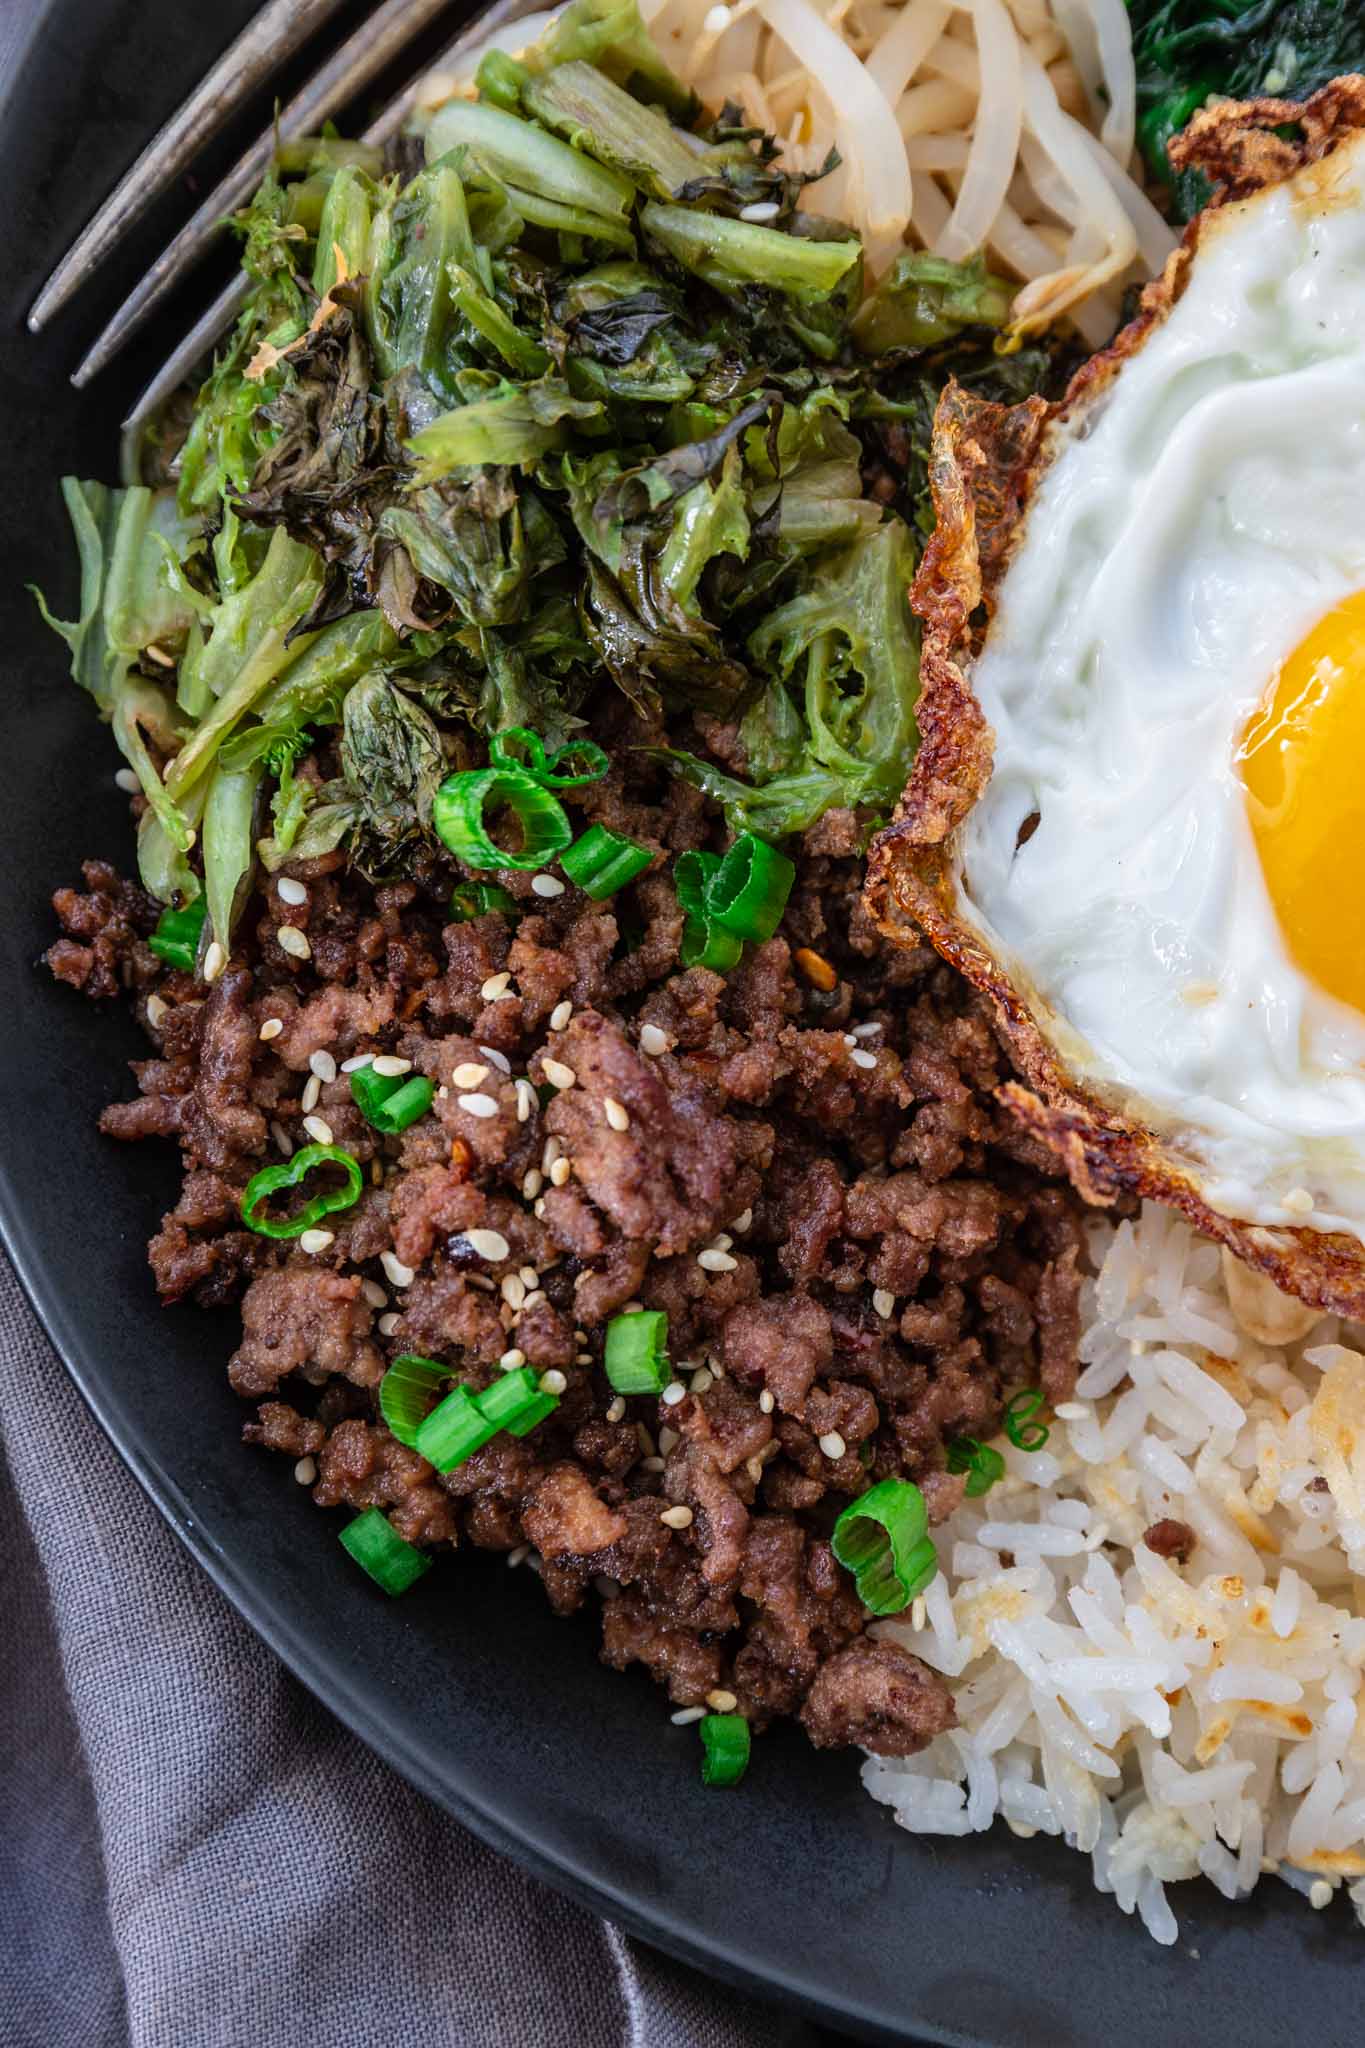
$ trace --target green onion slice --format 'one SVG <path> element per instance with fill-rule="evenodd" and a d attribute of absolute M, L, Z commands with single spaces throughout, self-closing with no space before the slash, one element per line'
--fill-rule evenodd
<path fill-rule="evenodd" d="M 533 729 L 513 726 L 494 736 L 489 745 L 490 759 L 495 766 L 524 772 L 548 790 L 585 786 L 600 779 L 608 772 L 609 760 L 603 749 L 591 740 L 571 740 L 547 759 L 543 740 Z"/>
<path fill-rule="evenodd" d="M 539 1391 L 516 1418 L 505 1425 L 507 1434 L 518 1438 L 523 1437 L 548 1417 L 559 1406 L 557 1397 Z"/>
<path fill-rule="evenodd" d="M 541 1393 L 536 1372 L 530 1366 L 522 1366 L 506 1373 L 473 1399 L 482 1416 L 496 1429 L 505 1429 L 520 1434 L 516 1425 L 522 1422 L 529 1411 L 548 1400 L 552 1409 L 557 1403 L 553 1397 Z"/>
<path fill-rule="evenodd" d="M 570 879 L 592 899 L 599 901 L 610 897 L 650 865 L 653 856 L 650 850 L 635 841 L 612 832 L 600 824 L 593 824 L 561 857 L 561 866 Z"/>
<path fill-rule="evenodd" d="M 911 1481 L 891 1479 L 879 1482 L 849 1505 L 839 1516 L 829 1541 L 836 1560 L 854 1575 L 858 1596 L 873 1615 L 883 1616 L 899 1612 L 932 1581 L 937 1571 L 937 1553 L 927 1534 L 927 1512 L 922 1493 Z"/>
<path fill-rule="evenodd" d="M 742 940 L 713 921 L 707 905 L 709 886 L 720 866 L 720 857 L 709 852 L 689 851 L 679 856 L 674 869 L 675 892 L 686 920 L 679 953 L 684 967 L 704 966 L 723 973 L 736 964 L 742 955 Z"/>
<path fill-rule="evenodd" d="M 429 1109 L 436 1093 L 433 1081 L 419 1075 L 397 1076 L 380 1076 L 371 1067 L 353 1071 L 350 1077 L 352 1098 L 372 1127 L 387 1135 L 397 1134 L 417 1122 Z"/>
<path fill-rule="evenodd" d="M 668 1334 L 668 1315 L 659 1309 L 615 1315 L 606 1326 L 604 1366 L 609 1383 L 621 1395 L 660 1394 L 668 1382 L 670 1367 L 666 1354 Z"/>
<path fill-rule="evenodd" d="M 186 972 L 194 972 L 199 943 L 207 912 L 207 898 L 202 894 L 185 907 L 178 909 L 168 907 L 161 913 L 155 930 L 148 942 L 153 953 L 165 963 Z"/>
<path fill-rule="evenodd" d="M 433 1560 L 398 1535 L 380 1508 L 372 1507 L 357 1515 L 340 1533 L 340 1541 L 352 1557 L 384 1591 L 391 1595 L 401 1594 L 430 1569 Z"/>
<path fill-rule="evenodd" d="M 536 869 L 563 852 L 572 843 L 572 828 L 559 800 L 530 775 L 520 769 L 495 766 L 484 770 L 458 772 L 446 778 L 434 796 L 432 826 L 446 847 L 474 869 Z M 522 832 L 521 851 L 511 853 L 494 843 L 484 822 L 488 811 L 504 806 L 514 811 Z"/>
<path fill-rule="evenodd" d="M 363 1192 L 364 1176 L 356 1159 L 338 1147 L 315 1144 L 301 1148 L 287 1161 L 254 1174 L 244 1190 L 240 1206 L 243 1219 L 249 1228 L 264 1236 L 277 1239 L 292 1239 L 318 1224 L 327 1215 L 351 1208 Z M 295 1216 L 275 1219 L 263 1212 L 262 1205 L 277 1191 L 301 1185 L 315 1170 L 330 1165 L 342 1169 L 346 1184 L 317 1193 Z"/>
<path fill-rule="evenodd" d="M 787 856 L 751 832 L 744 832 L 731 844 L 706 886 L 706 910 L 713 921 L 744 940 L 761 941 L 771 938 L 780 922 L 795 876 L 795 866 Z"/>
<path fill-rule="evenodd" d="M 492 912 L 513 915 L 518 914 L 518 906 L 513 896 L 504 888 L 497 884 L 466 882 L 456 886 L 452 893 L 450 904 L 450 915 L 453 922 L 467 922 Z"/>
<path fill-rule="evenodd" d="M 722 1787 L 732 1786 L 741 1780 L 748 1766 L 751 1746 L 749 1724 L 744 1717 L 734 1713 L 712 1714 L 705 1715 L 697 1725 L 704 1749 L 701 1772 L 703 1785 Z"/>
<path fill-rule="evenodd" d="M 419 1425 L 413 1447 L 439 1471 L 450 1471 L 497 1435 L 499 1424 L 486 1418 L 467 1388 L 458 1385 Z"/>
<path fill-rule="evenodd" d="M 415 1447 L 418 1428 L 431 1409 L 433 1398 L 452 1375 L 448 1365 L 416 1354 L 404 1354 L 394 1359 L 379 1384 L 379 1404 L 382 1416 L 392 1435 L 406 1447 Z"/>
<path fill-rule="evenodd" d="M 947 1446 L 947 1469 L 951 1473 L 968 1475 L 965 1491 L 967 1497 L 974 1498 L 985 1494 L 1005 1474 L 1004 1460 L 998 1451 L 971 1436 L 949 1439 Z"/>
<path fill-rule="evenodd" d="M 1011 1443 L 1021 1451 L 1035 1452 L 1043 1448 L 1051 1434 L 1047 1427 L 1032 1420 L 1044 1404 L 1045 1396 L 1042 1389 L 1025 1390 L 1015 1395 L 1006 1405 L 1003 1427 Z"/>

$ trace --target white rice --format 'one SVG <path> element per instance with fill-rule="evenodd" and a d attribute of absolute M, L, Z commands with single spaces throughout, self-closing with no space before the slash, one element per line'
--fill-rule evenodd
<path fill-rule="evenodd" d="M 1321 1906 L 1343 1884 L 1365 1926 L 1365 1718 L 1359 1713 L 1365 1618 L 1365 1332 L 1324 1316 L 1300 1341 L 1275 1349 L 1248 1335 L 1231 1306 L 1218 1253 L 1175 1214 L 1149 1204 L 1136 1224 L 1091 1224 L 1096 1276 L 1085 1283 L 1079 1387 L 1039 1453 L 1022 1453 L 998 1438 L 1007 1475 L 935 1532 L 941 1571 L 924 1595 L 922 1628 L 907 1615 L 880 1627 L 954 1682 L 960 1725 L 912 1759 L 867 1759 L 863 1782 L 914 1833 L 961 1835 L 989 1828 L 998 1815 L 1020 1834 L 1053 1833 L 1092 1857 L 1095 1883 L 1167 1945 L 1179 1932 L 1167 1886 L 1203 1875 L 1231 1899 L 1243 1899 L 1269 1873 Z M 1158 1557 L 1141 1539 L 1151 1523 L 1170 1517 L 1190 1525 L 1199 1543 L 1184 1567 Z"/>

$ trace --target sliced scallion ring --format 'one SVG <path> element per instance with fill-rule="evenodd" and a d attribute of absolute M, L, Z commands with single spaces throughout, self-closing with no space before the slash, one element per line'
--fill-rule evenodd
<path fill-rule="evenodd" d="M 560 865 L 571 880 L 593 900 L 600 901 L 610 897 L 650 865 L 653 855 L 648 848 L 599 824 L 593 824 L 561 857 Z"/>
<path fill-rule="evenodd" d="M 986 1493 L 1005 1473 L 1004 1460 L 998 1451 L 972 1437 L 951 1438 L 947 1444 L 947 1468 L 950 1473 L 967 1475 L 965 1493 L 968 1498 L 977 1498 Z"/>
<path fill-rule="evenodd" d="M 604 1353 L 604 1367 L 607 1378 L 614 1391 L 622 1395 L 659 1394 L 668 1382 L 670 1368 L 666 1353 L 668 1334 L 668 1315 L 662 1310 L 644 1310 L 615 1316 L 607 1324 Z"/>
<path fill-rule="evenodd" d="M 1045 1396 L 1040 1388 L 1021 1391 L 1007 1403 L 1003 1421 L 1004 1430 L 1011 1443 L 1019 1450 L 1032 1453 L 1041 1450 L 1049 1439 L 1050 1431 L 1046 1426 L 1032 1420 L 1044 1404 Z"/>
<path fill-rule="evenodd" d="M 450 915 L 453 922 L 466 922 L 493 912 L 516 916 L 519 907 L 510 892 L 496 884 L 465 882 L 457 885 L 452 892 L 450 904 Z"/>
<path fill-rule="evenodd" d="M 531 775 L 517 768 L 498 767 L 457 773 L 446 778 L 434 796 L 432 827 L 447 848 L 474 869 L 537 869 L 563 852 L 572 843 L 572 828 L 560 802 Z M 522 832 L 521 850 L 512 853 L 494 843 L 484 820 L 489 813 L 503 807 L 513 811 Z"/>
<path fill-rule="evenodd" d="M 795 876 L 795 866 L 787 856 L 751 832 L 741 833 L 721 859 L 706 888 L 706 907 L 711 920 L 744 940 L 764 942 L 774 934 L 780 922 Z"/>
<path fill-rule="evenodd" d="M 494 765 L 526 773 L 546 788 L 553 790 L 583 786 L 599 780 L 608 772 L 609 760 L 603 749 L 590 739 L 571 740 L 547 758 L 543 740 L 533 729 L 512 726 L 495 735 L 489 745 L 490 759 Z"/>
<path fill-rule="evenodd" d="M 674 887 L 686 920 L 679 953 L 684 967 L 704 966 L 723 973 L 736 964 L 742 955 L 743 940 L 715 923 L 707 907 L 707 891 L 720 865 L 720 857 L 710 852 L 687 851 L 678 858 L 674 868 Z"/>
<path fill-rule="evenodd" d="M 497 1434 L 499 1425 L 484 1415 L 467 1388 L 458 1385 L 421 1423 L 416 1433 L 413 1447 L 439 1471 L 446 1472 L 462 1463 Z"/>
<path fill-rule="evenodd" d="M 854 1575 L 858 1596 L 872 1614 L 882 1616 L 899 1612 L 932 1581 L 938 1569 L 937 1554 L 927 1531 L 927 1512 L 922 1492 L 912 1482 L 892 1478 L 879 1482 L 850 1504 L 839 1516 L 829 1541 L 836 1560 Z"/>
<path fill-rule="evenodd" d="M 518 1425 L 535 1426 L 525 1418 L 535 1409 L 537 1421 L 550 1411 L 541 1405 L 548 1400 L 551 1410 L 557 1404 L 554 1397 L 543 1394 L 539 1387 L 538 1376 L 532 1368 L 523 1366 L 506 1373 L 473 1399 L 485 1420 L 498 1429 L 505 1429 L 514 1434 L 525 1433 Z"/>
<path fill-rule="evenodd" d="M 383 1076 L 369 1067 L 352 1071 L 350 1078 L 352 1098 L 372 1127 L 387 1135 L 398 1134 L 420 1119 L 430 1108 L 435 1095 L 434 1082 L 420 1075 Z"/>
<path fill-rule="evenodd" d="M 434 1397 L 452 1375 L 448 1365 L 416 1354 L 404 1354 L 394 1359 L 379 1384 L 379 1403 L 381 1414 L 392 1435 L 401 1443 L 410 1448 L 415 1446 L 418 1429 L 431 1409 Z"/>
<path fill-rule="evenodd" d="M 735 1713 L 712 1713 L 705 1715 L 697 1725 L 704 1749 L 701 1774 L 703 1784 L 712 1787 L 728 1787 L 740 1782 L 748 1766 L 751 1744 L 749 1724 L 745 1718 Z"/>
<path fill-rule="evenodd" d="M 387 1594 L 396 1595 L 406 1590 L 431 1568 L 432 1559 L 409 1543 L 396 1532 L 380 1509 L 372 1506 L 358 1515 L 341 1530 L 339 1540 L 352 1557 Z"/>
<path fill-rule="evenodd" d="M 148 942 L 151 951 L 166 964 L 186 972 L 194 972 L 199 943 L 206 917 L 207 899 L 202 894 L 182 909 L 168 908 L 162 911 L 155 929 Z"/>

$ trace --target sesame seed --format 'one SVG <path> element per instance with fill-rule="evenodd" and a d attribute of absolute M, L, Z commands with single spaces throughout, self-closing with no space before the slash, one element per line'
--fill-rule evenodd
<path fill-rule="evenodd" d="M 410 1286 L 415 1276 L 414 1270 L 403 1263 L 392 1250 L 386 1250 L 380 1254 L 380 1262 L 393 1286 L 401 1289 Z"/>
<path fill-rule="evenodd" d="M 380 1333 L 386 1337 L 394 1334 L 401 1318 L 397 1312 L 390 1311 L 380 1317 L 377 1326 Z"/>
<path fill-rule="evenodd" d="M 279 946 L 286 954 L 301 960 L 311 959 L 311 947 L 308 939 L 302 930 L 291 924 L 285 924 L 278 927 L 276 934 L 276 939 Z"/>
<path fill-rule="evenodd" d="M 644 1304 L 639 1301 L 633 1300 L 626 1303 L 618 1313 L 626 1315 L 644 1313 Z"/>
<path fill-rule="evenodd" d="M 773 201 L 762 201 L 749 204 L 740 210 L 739 217 L 742 221 L 758 224 L 766 224 L 776 219 L 780 211 L 780 205 Z"/>
<path fill-rule="evenodd" d="M 720 1713 L 729 1713 L 734 1711 L 738 1703 L 736 1695 L 728 1688 L 715 1688 L 707 1694 L 707 1705 L 714 1711 Z"/>
<path fill-rule="evenodd" d="M 533 1214 L 538 1218 L 543 1218 L 545 1214 L 545 1197 L 542 1196 L 537 1198 L 533 1206 Z"/>
<path fill-rule="evenodd" d="M 732 1238 L 728 1233 L 720 1232 L 712 1241 L 712 1247 L 724 1251 L 729 1251 L 733 1242 Z"/>
<path fill-rule="evenodd" d="M 652 1057 L 661 1056 L 668 1048 L 668 1038 L 661 1028 L 651 1023 L 647 1023 L 640 1028 L 639 1043 L 641 1051 Z"/>
<path fill-rule="evenodd" d="M 517 1274 L 508 1274 L 501 1280 L 500 1289 L 502 1297 L 515 1312 L 523 1306 L 527 1290 L 525 1284 Z"/>
<path fill-rule="evenodd" d="M 746 1208 L 740 1215 L 733 1220 L 731 1227 L 737 1234 L 745 1234 L 751 1227 L 753 1219 L 753 1213 L 752 1208 Z"/>
<path fill-rule="evenodd" d="M 549 1178 L 554 1187 L 564 1187 L 572 1176 L 572 1163 L 568 1158 L 560 1157 L 555 1160 L 550 1169 Z"/>
<path fill-rule="evenodd" d="M 273 1121 L 270 1127 L 272 1136 L 277 1147 L 285 1158 L 292 1156 L 294 1148 L 293 1141 L 283 1127 L 278 1121 Z"/>
<path fill-rule="evenodd" d="M 563 1148 L 558 1138 L 552 1135 L 547 1138 L 542 1153 L 542 1170 L 548 1174 L 555 1162 L 562 1156 Z"/>
<path fill-rule="evenodd" d="M 540 1392 L 561 1397 L 566 1392 L 568 1384 L 566 1376 L 562 1371 L 552 1368 L 541 1375 L 538 1384 Z"/>
<path fill-rule="evenodd" d="M 623 1105 L 616 1098 L 608 1097 L 604 1099 L 604 1111 L 607 1122 L 612 1129 L 622 1133 L 630 1128 L 630 1117 Z"/>
<path fill-rule="evenodd" d="M 543 898 L 549 899 L 557 897 L 565 893 L 565 884 L 556 877 L 544 873 L 535 875 L 532 879 L 531 886 L 534 893 Z"/>
<path fill-rule="evenodd" d="M 529 1289 L 521 1308 L 524 1313 L 532 1311 L 545 1304 L 546 1297 L 540 1289 Z"/>
<path fill-rule="evenodd" d="M 527 1362 L 524 1350 L 517 1346 L 513 1346 L 504 1352 L 500 1357 L 498 1362 L 501 1368 L 506 1371 L 516 1370 Z"/>
<path fill-rule="evenodd" d="M 170 1008 L 159 995 L 153 993 L 148 997 L 146 1005 L 146 1014 L 149 1024 L 155 1029 L 159 1029 Z"/>
<path fill-rule="evenodd" d="M 715 1248 L 707 1248 L 697 1255 L 697 1263 L 704 1271 L 717 1273 L 735 1270 L 738 1262 L 732 1255 L 725 1251 Z"/>
<path fill-rule="evenodd" d="M 752 1482 L 756 1486 L 761 1482 L 763 1473 L 763 1463 L 757 1456 L 747 1459 L 745 1468 Z"/>
<path fill-rule="evenodd" d="M 624 1419 L 626 1408 L 624 1398 L 618 1395 L 613 1399 L 605 1413 L 605 1419 L 611 1423 L 618 1423 Z"/>
<path fill-rule="evenodd" d="M 852 1034 L 855 1039 L 870 1038 L 881 1033 L 884 1027 L 879 1021 L 869 1021 L 854 1026 Z"/>
<path fill-rule="evenodd" d="M 888 1288 L 878 1288 L 873 1292 L 872 1303 L 875 1312 L 882 1320 L 891 1319 L 895 1308 L 895 1296 Z"/>
<path fill-rule="evenodd" d="M 334 1142 L 334 1134 L 331 1125 L 320 1116 L 312 1115 L 303 1118 L 303 1129 L 317 1143 L 324 1146 L 331 1146 Z"/>
<path fill-rule="evenodd" d="M 912 1603 L 910 1621 L 911 1629 L 920 1630 L 924 1628 L 927 1618 L 927 1605 L 922 1595 L 917 1595 Z"/>
<path fill-rule="evenodd" d="M 523 1198 L 529 1201 L 535 1198 L 540 1192 L 544 1183 L 543 1176 L 537 1168 L 531 1168 L 525 1175 L 522 1182 L 522 1192 Z"/>
<path fill-rule="evenodd" d="M 686 1726 L 706 1717 L 706 1708 L 702 1706 L 693 1706 L 684 1708 L 674 1712 L 669 1716 L 672 1726 Z"/>
<path fill-rule="evenodd" d="M 304 1456 L 299 1459 L 294 1468 L 294 1479 L 301 1485 L 311 1485 L 317 1477 L 317 1467 L 316 1460 L 311 1456 Z"/>
<path fill-rule="evenodd" d="M 522 1265 L 519 1269 L 520 1277 L 528 1289 L 536 1287 L 539 1283 L 539 1274 L 536 1268 L 528 1263 Z"/>
<path fill-rule="evenodd" d="M 665 1460 L 656 1454 L 651 1454 L 641 1460 L 641 1470 L 656 1473 L 665 1471 Z"/>
<path fill-rule="evenodd" d="M 494 1098 L 484 1093 L 470 1093 L 457 1096 L 457 1106 L 469 1114 L 480 1119 L 486 1119 L 495 1116 L 497 1112 L 497 1104 Z"/>
<path fill-rule="evenodd" d="M 285 876 L 279 878 L 276 884 L 277 892 L 282 901 L 296 907 L 306 904 L 309 899 L 308 889 L 303 883 L 291 877 Z"/>
<path fill-rule="evenodd" d="M 511 979 L 510 972 L 505 971 L 493 975 L 486 979 L 480 989 L 481 999 L 486 1002 L 495 1002 L 507 992 Z"/>
<path fill-rule="evenodd" d="M 694 1519 L 694 1512 L 690 1507 L 681 1504 L 668 1508 L 660 1513 L 659 1519 L 662 1524 L 674 1530 L 682 1530 L 691 1526 Z"/>
<path fill-rule="evenodd" d="M 301 1107 L 305 1113 L 313 1111 L 316 1107 L 320 1096 L 321 1088 L 321 1082 L 315 1074 L 310 1076 L 303 1089 L 301 1099 Z"/>
<path fill-rule="evenodd" d="M 803 947 L 797 949 L 793 956 L 794 963 L 805 979 L 824 992 L 830 992 L 837 986 L 838 974 L 830 963 L 812 949 Z"/>
<path fill-rule="evenodd" d="M 549 1029 L 558 1032 L 563 1031 L 571 1020 L 573 1013 L 573 1003 L 569 1000 L 565 999 L 555 1006 L 550 1016 L 549 1023 Z"/>
<path fill-rule="evenodd" d="M 759 1393 L 758 1403 L 761 1413 L 770 1414 L 774 1411 L 775 1400 L 771 1390 L 765 1388 Z"/>
<path fill-rule="evenodd" d="M 310 1255 L 316 1255 L 326 1251 L 335 1242 L 335 1233 L 322 1229 L 308 1229 L 301 1234 L 299 1240 L 300 1249 Z"/>
<path fill-rule="evenodd" d="M 523 1543 L 511 1549 L 507 1556 L 507 1563 L 510 1568 L 518 1567 L 528 1558 L 531 1552 L 531 1544 Z"/>
<path fill-rule="evenodd" d="M 261 1026 L 258 1035 L 259 1039 L 267 1042 L 281 1035 L 284 1028 L 283 1021 L 277 1017 L 266 1018 Z"/>
<path fill-rule="evenodd" d="M 712 1373 L 706 1368 L 701 1368 L 692 1377 L 689 1383 L 689 1391 L 695 1395 L 700 1395 L 710 1390 L 714 1383 Z"/>
<path fill-rule="evenodd" d="M 818 1440 L 822 1453 L 831 1460 L 841 1459 L 846 1453 L 847 1447 L 845 1440 L 839 1432 L 832 1430 L 820 1436 Z"/>
<path fill-rule="evenodd" d="M 670 1407 L 675 1406 L 685 1398 L 686 1390 L 681 1382 L 674 1381 L 664 1388 L 661 1398 L 664 1405 Z"/>
<path fill-rule="evenodd" d="M 510 1075 L 510 1063 L 507 1057 L 498 1049 L 484 1045 L 479 1045 L 478 1050 L 489 1062 L 493 1066 L 505 1075 Z"/>
<path fill-rule="evenodd" d="M 487 1076 L 489 1070 L 486 1064 L 471 1062 L 462 1062 L 451 1071 L 450 1084 L 458 1089 L 475 1089 Z"/>
<path fill-rule="evenodd" d="M 492 1263 L 501 1262 L 509 1256 L 510 1246 L 504 1235 L 496 1230 L 484 1228 L 472 1228 L 464 1233 L 465 1241 L 477 1255 Z"/>
<path fill-rule="evenodd" d="M 558 1090 L 563 1091 L 573 1087 L 577 1077 L 575 1071 L 564 1063 L 546 1056 L 542 1061 L 542 1068 L 546 1081 Z"/>
<path fill-rule="evenodd" d="M 1315 1205 L 1313 1196 L 1307 1188 L 1297 1187 L 1288 1191 L 1283 1198 L 1283 1207 L 1292 1214 L 1306 1215 L 1312 1212 Z"/>
<path fill-rule="evenodd" d="M 575 1363 L 582 1365 L 589 1365 L 593 1363 L 592 1354 L 588 1351 L 580 1351 L 575 1354 Z"/>
<path fill-rule="evenodd" d="M 212 983 L 220 977 L 227 964 L 227 956 L 221 944 L 215 939 L 209 945 L 204 955 L 203 977 L 206 982 Z"/>
<path fill-rule="evenodd" d="M 1079 1401 L 1067 1401 L 1054 1406 L 1053 1412 L 1057 1419 L 1065 1421 L 1085 1420 L 1091 1411 L 1087 1404 Z"/>
<path fill-rule="evenodd" d="M 383 1185 L 385 1174 L 384 1162 L 376 1155 L 370 1162 L 370 1176 L 372 1185 L 379 1187 Z"/>
<path fill-rule="evenodd" d="M 658 1433 L 658 1447 L 662 1453 L 667 1454 L 671 1452 L 681 1440 L 680 1433 L 667 1425 L 662 1425 Z"/>
<path fill-rule="evenodd" d="M 373 1071 L 378 1075 L 385 1078 L 396 1078 L 411 1072 L 412 1062 L 394 1055 L 378 1055 L 373 1060 Z"/>
<path fill-rule="evenodd" d="M 857 1042 L 853 1034 L 850 1032 L 843 1034 L 843 1043 L 846 1047 L 851 1048 L 855 1046 Z"/>
<path fill-rule="evenodd" d="M 383 1289 L 373 1280 L 364 1278 L 361 1287 L 362 1296 L 371 1307 L 380 1310 L 386 1309 L 388 1305 L 388 1298 Z"/>
<path fill-rule="evenodd" d="M 443 1084 L 437 1090 L 436 1100 L 448 1100 L 449 1094 L 449 1087 Z"/>
<path fill-rule="evenodd" d="M 354 1056 L 342 1062 L 339 1069 L 341 1073 L 349 1074 L 360 1071 L 373 1065 L 375 1057 L 372 1053 L 362 1053 Z"/>
<path fill-rule="evenodd" d="M 1311 1885 L 1308 1895 L 1310 1905 L 1316 1910 L 1322 1910 L 1331 1903 L 1334 1893 L 1332 1885 L 1320 1877 Z"/>
<path fill-rule="evenodd" d="M 323 1083 L 331 1084 L 337 1077 L 337 1066 L 334 1056 L 326 1050 L 316 1050 L 310 1056 L 309 1064 L 311 1072 Z"/>
<path fill-rule="evenodd" d="M 137 793 L 140 788 L 140 783 L 136 774 L 130 767 L 123 767 L 115 772 L 114 780 L 117 787 L 126 793 L 133 794 Z"/>
<path fill-rule="evenodd" d="M 877 1063 L 876 1056 L 871 1052 L 855 1047 L 850 1054 L 850 1059 L 853 1064 L 864 1070 L 875 1070 Z"/>
<path fill-rule="evenodd" d="M 515 1086 L 518 1123 L 524 1123 L 529 1120 L 537 1106 L 538 1099 L 534 1087 L 525 1077 L 518 1077 Z"/>

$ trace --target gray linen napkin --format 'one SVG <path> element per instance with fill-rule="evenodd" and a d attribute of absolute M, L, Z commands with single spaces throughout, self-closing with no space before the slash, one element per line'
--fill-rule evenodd
<path fill-rule="evenodd" d="M 396 1777 L 305 1691 L 243 1624 L 163 1524 L 92 1422 L 0 1256 L 0 2040 L 6 2048 L 503 2048 L 813 2048 L 834 2038 L 748 2001 L 631 1941 L 502 1860 Z"/>

